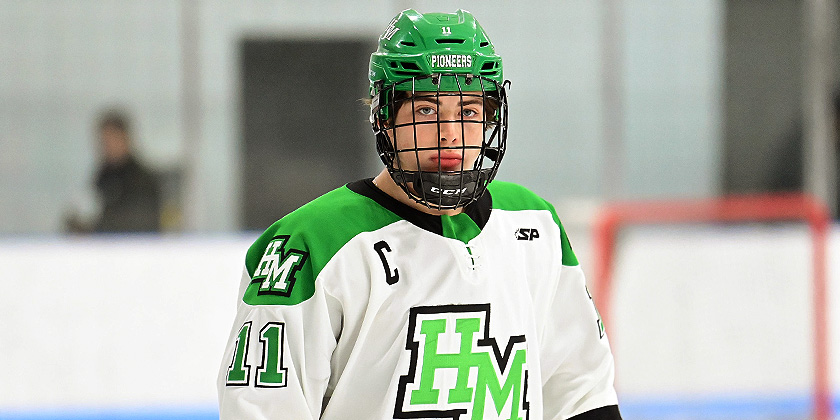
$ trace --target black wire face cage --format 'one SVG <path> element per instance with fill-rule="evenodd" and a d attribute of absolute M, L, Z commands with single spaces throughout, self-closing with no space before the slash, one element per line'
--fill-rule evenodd
<path fill-rule="evenodd" d="M 375 135 L 378 154 L 394 180 L 411 199 L 431 209 L 442 210 L 463 207 L 475 201 L 485 193 L 488 185 L 495 177 L 506 148 L 508 110 L 506 94 L 507 80 L 503 85 L 485 77 L 443 73 L 408 79 L 386 87 L 379 86 L 378 95 L 372 98 L 371 121 Z M 409 106 L 412 111 L 420 100 L 436 110 L 434 119 L 418 121 L 415 111 L 411 113 L 411 121 L 396 123 L 397 111 L 403 106 Z M 442 97 L 458 97 L 456 101 L 461 110 L 456 119 L 442 119 L 439 111 Z M 434 145 L 422 147 L 418 142 L 417 132 L 420 126 L 436 125 L 437 140 Z M 441 123 L 454 124 L 461 129 L 458 141 L 446 146 L 441 144 Z M 483 105 L 483 114 L 481 118 L 463 119 L 464 103 L 474 102 L 477 97 Z M 481 124 L 483 128 L 480 145 L 469 145 L 465 137 L 469 124 Z M 421 151 L 437 151 L 437 170 L 421 170 Z M 441 153 L 451 154 L 460 153 L 461 167 L 456 170 L 442 168 L 440 161 Z M 412 127 L 413 138 L 409 141 L 397 137 L 398 131 L 404 134 L 408 130 L 397 130 L 402 127 Z M 470 168 L 464 166 L 469 164 L 468 150 L 471 157 L 477 150 L 478 156 Z"/>

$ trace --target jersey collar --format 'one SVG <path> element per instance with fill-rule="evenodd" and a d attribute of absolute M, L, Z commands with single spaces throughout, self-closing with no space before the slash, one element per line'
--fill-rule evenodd
<path fill-rule="evenodd" d="M 353 182 L 346 185 L 350 190 L 373 200 L 381 206 L 420 228 L 443 236 L 442 217 L 425 213 L 404 204 L 379 189 L 373 182 L 373 177 Z M 478 199 L 464 208 L 464 213 L 470 217 L 479 229 L 483 229 L 489 219 L 492 207 L 492 199 L 488 191 Z"/>

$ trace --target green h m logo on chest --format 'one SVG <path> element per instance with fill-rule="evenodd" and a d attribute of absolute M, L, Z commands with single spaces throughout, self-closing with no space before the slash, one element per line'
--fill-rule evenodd
<path fill-rule="evenodd" d="M 496 419 L 517 420 L 527 417 L 527 350 L 524 336 L 513 336 L 508 339 L 504 352 L 500 351 L 497 341 L 489 336 L 489 324 L 490 304 L 477 305 L 453 305 L 411 308 L 406 349 L 411 351 L 411 361 L 408 374 L 400 378 L 394 418 L 433 418 Z"/>

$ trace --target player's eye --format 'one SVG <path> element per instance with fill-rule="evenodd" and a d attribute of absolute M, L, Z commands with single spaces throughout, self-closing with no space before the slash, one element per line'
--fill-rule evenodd
<path fill-rule="evenodd" d="M 428 116 L 429 115 L 433 115 L 436 111 L 434 107 L 424 106 L 416 109 L 416 112 L 420 115 Z"/>
<path fill-rule="evenodd" d="M 467 118 L 472 118 L 478 115 L 479 114 L 477 110 L 471 109 L 466 108 L 462 110 L 462 117 Z"/>

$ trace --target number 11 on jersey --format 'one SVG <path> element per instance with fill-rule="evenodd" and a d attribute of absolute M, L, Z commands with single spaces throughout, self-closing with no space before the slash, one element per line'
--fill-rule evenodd
<path fill-rule="evenodd" d="M 281 322 L 268 322 L 260 329 L 259 338 L 262 347 L 261 362 L 257 369 L 256 377 L 253 382 L 256 387 L 282 387 L 286 386 L 287 369 L 283 367 L 284 338 L 285 324 Z M 246 386 L 250 384 L 251 374 L 251 367 L 249 351 L 250 336 L 253 324 L 249 321 L 244 323 L 236 337 L 234 352 L 229 368 L 226 382 L 226 386 Z"/>

